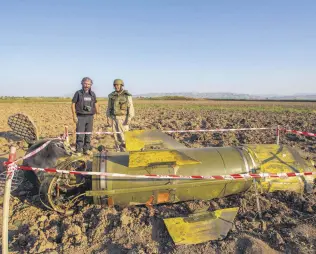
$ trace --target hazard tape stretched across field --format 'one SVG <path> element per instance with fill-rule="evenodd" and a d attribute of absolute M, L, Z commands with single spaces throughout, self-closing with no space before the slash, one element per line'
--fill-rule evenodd
<path fill-rule="evenodd" d="M 106 134 L 110 135 L 115 134 L 119 134 L 123 132 L 75 132 L 75 134 L 80 135 L 87 135 L 85 134 L 89 135 L 94 134 L 100 135 L 101 134 Z"/>
<path fill-rule="evenodd" d="M 199 132 L 220 132 L 237 131 L 258 130 L 273 130 L 277 128 L 269 128 L 263 127 L 265 128 L 250 128 L 230 129 L 211 129 L 191 130 L 162 130 L 162 132 L 168 133 L 172 133 Z M 66 133 L 63 137 L 59 138 L 52 138 L 50 139 L 41 146 L 28 154 L 24 157 L 20 158 L 12 163 L 10 164 L 15 164 L 19 161 L 26 159 L 36 154 L 46 147 L 51 141 L 56 140 L 63 140 L 67 139 L 68 135 L 68 133 Z M 316 134 L 314 133 L 307 132 L 294 130 L 290 130 L 283 128 L 279 128 L 278 131 L 290 132 L 291 133 L 308 136 L 316 136 Z M 122 132 L 76 132 L 76 134 L 109 134 L 120 133 Z M 9 164 L 5 162 L 6 166 L 7 165 Z"/>
<path fill-rule="evenodd" d="M 274 128 L 243 128 L 241 129 L 215 129 L 205 130 L 207 129 L 201 130 L 175 130 L 163 131 L 161 132 L 171 133 L 198 132 L 218 132 L 233 131 L 237 131 L 256 130 L 269 130 Z M 11 163 L 11 164 L 15 164 L 20 161 L 24 160 L 32 156 L 33 156 L 45 148 L 51 141 L 56 140 L 66 140 L 69 134 L 68 133 L 64 133 L 63 137 L 59 138 L 52 138 L 50 139 L 41 146 L 36 149 L 25 156 Z M 111 134 L 120 133 L 122 132 L 76 132 L 76 134 Z M 6 162 L 5 163 L 6 165 L 10 165 Z"/>
<path fill-rule="evenodd" d="M 70 174 L 75 175 L 105 176 L 109 177 L 126 178 L 151 179 L 164 179 L 183 180 L 196 179 L 196 180 L 200 179 L 213 180 L 237 180 L 241 179 L 262 178 L 284 178 L 304 176 L 309 176 L 316 175 L 316 172 L 307 172 L 297 173 L 293 172 L 287 173 L 263 173 L 255 174 L 251 173 L 243 174 L 218 175 L 212 176 L 207 176 L 193 175 L 189 176 L 175 175 L 160 175 L 154 174 L 136 175 L 116 173 L 98 172 L 76 171 L 61 170 L 54 168 L 41 168 L 22 166 L 17 166 L 18 169 L 38 172 L 40 171 L 50 173 Z"/>
<path fill-rule="evenodd" d="M 9 163 L 8 162 L 4 162 L 4 165 L 7 165 L 8 167 L 15 164 L 20 161 L 24 160 L 33 156 L 38 153 L 46 147 L 47 147 L 47 146 L 51 141 L 56 140 L 64 140 L 64 138 L 52 138 L 47 141 L 42 145 L 33 151 L 29 153 L 23 157 L 22 157 L 18 159 L 13 162 Z"/>
<path fill-rule="evenodd" d="M 290 173 L 280 173 L 274 174 L 270 173 L 252 174 L 234 174 L 230 175 L 208 176 L 192 176 L 170 175 L 156 175 L 152 174 L 142 175 L 132 175 L 116 173 L 85 172 L 79 171 L 74 171 L 60 170 L 53 168 L 37 168 L 22 166 L 17 166 L 17 162 L 28 158 L 35 155 L 46 147 L 51 141 L 56 140 L 63 140 L 69 135 L 67 134 L 60 138 L 54 138 L 50 139 L 41 146 L 25 156 L 14 161 L 10 163 L 6 162 L 4 163 L 8 168 L 8 173 L 17 170 L 17 169 L 39 171 L 43 171 L 49 173 L 56 173 L 80 175 L 87 175 L 104 176 L 126 178 L 135 178 L 168 179 L 198 179 L 221 180 L 232 180 L 254 178 L 283 178 L 303 176 L 316 175 L 316 172 Z M 276 128 L 243 128 L 239 129 L 224 129 L 202 130 L 178 130 L 162 131 L 167 133 L 192 132 L 216 132 L 233 131 L 256 130 L 270 130 Z M 307 132 L 296 131 L 292 130 L 287 130 L 283 128 L 279 128 L 280 131 L 290 132 L 303 135 L 312 136 L 316 136 L 316 134 Z M 78 132 L 84 134 L 107 134 L 111 133 L 112 134 L 118 132 Z"/>
<path fill-rule="evenodd" d="M 276 130 L 276 129 L 281 132 L 282 131 L 284 132 L 297 134 L 307 136 L 312 136 L 316 137 L 316 134 L 314 133 L 304 131 L 290 130 L 283 128 L 278 128 L 280 129 L 274 128 L 242 128 L 238 129 L 210 129 L 190 130 L 158 130 L 165 133 L 190 133 L 209 132 L 216 132 L 243 131 L 262 130 Z M 99 135 L 106 134 L 108 135 L 119 134 L 123 132 L 110 132 L 106 131 L 108 132 L 76 132 L 75 134 L 79 135 L 83 135 L 87 134 L 89 135 L 94 134 Z"/>
<path fill-rule="evenodd" d="M 288 133 L 292 133 L 306 136 L 312 136 L 316 137 L 316 134 L 314 133 L 306 132 L 304 131 L 290 130 L 283 128 L 281 128 L 278 130 L 283 131 Z"/>
<path fill-rule="evenodd" d="M 260 130 L 273 130 L 277 128 L 241 128 L 239 129 L 209 129 L 191 130 L 157 130 L 166 133 L 189 133 L 206 132 L 220 132 L 237 131 L 241 131 Z M 123 132 L 76 132 L 74 133 L 80 135 L 89 134 L 87 135 L 96 134 L 98 135 L 103 134 L 108 134 L 110 135 L 115 134 L 119 134 Z"/>
<path fill-rule="evenodd" d="M 169 133 L 184 133 L 189 132 L 187 133 L 196 132 L 219 132 L 236 131 L 240 131 L 257 130 L 271 130 L 276 128 L 241 128 L 239 129 L 209 129 L 191 130 L 162 130 L 162 132 Z"/>

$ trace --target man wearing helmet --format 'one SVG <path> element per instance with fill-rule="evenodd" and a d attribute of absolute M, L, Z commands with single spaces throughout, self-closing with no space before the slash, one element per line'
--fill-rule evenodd
<path fill-rule="evenodd" d="M 132 95 L 126 90 L 124 90 L 124 84 L 123 80 L 119 79 L 115 79 L 113 84 L 115 91 L 108 95 L 108 106 L 106 114 L 108 120 L 108 124 L 112 126 L 113 132 L 122 132 L 119 134 L 114 133 L 114 136 L 117 147 L 121 151 L 125 151 L 125 140 L 123 132 L 128 131 L 131 120 L 135 116 L 134 108 L 132 100 Z"/>
<path fill-rule="evenodd" d="M 97 101 L 95 93 L 90 89 L 93 83 L 92 79 L 88 77 L 84 77 L 81 82 L 82 88 L 75 93 L 72 100 L 72 105 L 71 107 L 73 116 L 73 120 L 76 125 L 76 132 L 92 132 L 93 128 L 93 119 L 95 114 L 98 114 L 98 108 Z M 76 152 L 79 153 L 90 154 L 91 146 L 90 144 L 91 140 L 91 134 L 77 134 L 76 139 Z"/>

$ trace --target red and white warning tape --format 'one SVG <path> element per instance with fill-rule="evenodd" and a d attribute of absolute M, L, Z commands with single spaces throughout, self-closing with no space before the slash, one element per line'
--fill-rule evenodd
<path fill-rule="evenodd" d="M 281 128 L 278 130 L 290 133 L 291 133 L 307 136 L 316 136 L 316 134 L 314 133 L 307 132 L 303 131 L 292 130 L 288 130 L 284 128 Z"/>
<path fill-rule="evenodd" d="M 114 177 L 135 178 L 141 178 L 164 179 L 199 179 L 222 180 L 234 180 L 238 179 L 259 178 L 264 178 L 268 177 L 273 178 L 282 178 L 312 175 L 316 175 L 316 172 L 290 173 L 278 173 L 274 174 L 270 173 L 250 174 L 234 174 L 230 175 L 208 176 L 192 176 L 170 175 L 156 175 L 152 174 L 142 175 L 132 175 L 116 173 L 85 172 L 81 171 L 74 171 L 60 170 L 52 168 L 37 168 L 22 166 L 18 166 L 15 164 L 19 161 L 24 160 L 36 154 L 45 148 L 51 141 L 56 139 L 63 140 L 68 137 L 68 133 L 61 138 L 54 138 L 50 139 L 41 146 L 25 156 L 14 161 L 10 163 L 9 162 L 5 162 L 8 168 L 8 172 L 14 173 L 15 170 L 20 169 L 25 170 L 42 171 L 50 173 L 75 174 L 88 175 L 94 175 Z M 202 130 L 179 130 L 161 131 L 164 132 L 170 133 L 183 132 L 216 132 L 250 130 L 270 130 L 276 128 L 244 128 L 240 129 L 224 129 Z M 316 136 L 316 134 L 313 133 L 289 130 L 279 128 L 278 130 L 300 134 L 310 136 Z M 121 132 L 79 132 L 76 134 L 108 134 L 119 133 Z"/>
<path fill-rule="evenodd" d="M 307 176 L 316 175 L 316 172 L 307 172 L 297 173 L 293 172 L 285 173 L 263 173 L 255 174 L 251 173 L 243 174 L 218 175 L 212 176 L 206 176 L 194 175 L 190 176 L 174 175 L 158 175 L 154 174 L 138 175 L 124 174 L 116 173 L 98 172 L 76 171 L 61 170 L 53 168 L 39 168 L 23 166 L 18 166 L 18 169 L 25 170 L 34 171 L 36 172 L 41 171 L 49 173 L 56 173 L 67 174 L 80 175 L 103 176 L 113 177 L 124 178 L 161 179 L 176 179 L 180 180 L 191 179 L 197 179 L 220 180 L 236 180 L 240 179 L 261 178 L 283 178 L 303 176 Z"/>
<path fill-rule="evenodd" d="M 172 130 L 166 131 L 162 130 L 162 132 L 171 133 L 175 133 L 194 132 L 218 132 L 233 131 L 237 131 L 258 130 L 271 130 L 276 128 L 241 128 L 239 129 L 211 129 L 191 130 Z M 9 164 L 13 164 L 17 162 L 28 158 L 36 154 L 42 150 L 53 140 L 66 140 L 68 136 L 68 132 L 60 138 L 52 138 L 50 139 L 41 146 L 25 156 Z M 284 128 L 279 128 L 278 131 L 290 132 L 293 133 L 308 136 L 316 136 L 316 134 L 308 132 L 299 131 L 293 130 L 288 130 Z M 122 132 L 76 132 L 76 134 L 109 134 L 120 133 Z M 7 165 L 10 163 L 4 163 Z"/>
<path fill-rule="evenodd" d="M 63 140 L 63 138 L 52 138 L 47 141 L 42 145 L 33 151 L 29 153 L 23 157 L 22 157 L 18 159 L 13 162 L 9 163 L 10 162 L 4 162 L 4 165 L 7 165 L 8 167 L 14 164 L 15 164 L 20 161 L 24 160 L 33 156 L 38 153 L 46 147 L 51 141 L 56 140 Z"/>
<path fill-rule="evenodd" d="M 118 134 L 122 132 L 77 132 L 74 134 L 80 135 L 87 134 L 91 134 L 89 135 L 94 134 L 98 134 L 96 135 L 103 134 L 107 134 L 111 135 L 114 134 Z"/>
<path fill-rule="evenodd" d="M 189 132 L 187 133 L 194 132 L 218 132 L 235 131 L 240 131 L 257 130 L 267 130 L 276 129 L 274 128 L 241 128 L 239 129 L 209 129 L 191 130 L 162 130 L 162 132 L 169 133 L 184 133 Z"/>
<path fill-rule="evenodd" d="M 237 131 L 241 131 L 260 130 L 272 130 L 276 128 L 241 128 L 239 129 L 208 129 L 190 130 L 160 130 L 161 132 L 170 133 L 188 133 L 205 132 L 218 132 Z M 118 134 L 122 132 L 76 132 L 75 134 L 83 135 L 84 134 Z"/>
<path fill-rule="evenodd" d="M 237 129 L 209 129 L 189 130 L 160 130 L 161 132 L 170 133 L 188 133 L 207 132 L 219 132 L 238 131 L 242 131 L 261 130 L 274 130 L 277 128 L 241 128 Z M 302 135 L 309 136 L 316 136 L 316 134 L 314 133 L 307 132 L 303 131 L 292 130 L 288 130 L 284 128 L 279 128 L 278 130 L 280 131 L 289 132 Z M 114 134 L 118 134 L 122 132 L 76 132 L 75 134 L 83 135 L 84 134 L 99 134 L 97 135 L 103 134 L 107 134 L 111 135 Z"/>
<path fill-rule="evenodd" d="M 25 157 L 20 158 L 13 163 L 16 163 L 18 161 L 20 161 L 28 158 L 33 156 L 38 153 L 46 147 L 47 147 L 47 145 L 54 139 L 51 139 L 46 142 L 44 144 L 33 151 L 24 156 Z"/>
<path fill-rule="evenodd" d="M 9 166 L 8 164 L 7 173 L 7 177 L 10 177 L 12 179 L 14 177 L 15 171 L 19 169 L 17 164 L 10 164 Z"/>

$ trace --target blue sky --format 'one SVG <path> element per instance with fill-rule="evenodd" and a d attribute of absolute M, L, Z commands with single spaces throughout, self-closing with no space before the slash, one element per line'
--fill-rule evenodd
<path fill-rule="evenodd" d="M 94 82 L 93 88 L 100 97 L 107 96 L 112 90 L 112 81 L 116 78 L 121 78 L 125 81 L 126 87 L 132 94 L 155 92 L 228 92 L 258 94 L 276 94 L 315 93 L 316 75 L 316 1 L 312 0 L 292 1 L 288 0 L 245 1 L 241 0 L 195 0 L 155 0 L 98 1 L 94 0 L 42 1 L 0 1 L 0 30 L 2 35 L 0 42 L 0 63 L 1 95 L 16 96 L 57 96 L 72 95 L 80 86 L 80 79 L 85 76 L 91 77 Z"/>

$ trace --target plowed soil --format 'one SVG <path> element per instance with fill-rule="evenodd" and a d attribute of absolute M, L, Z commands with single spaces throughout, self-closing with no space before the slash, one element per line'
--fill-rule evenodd
<path fill-rule="evenodd" d="M 84 200 L 80 202 L 74 215 L 66 217 L 51 211 L 42 206 L 37 196 L 32 193 L 32 185 L 24 181 L 12 194 L 10 202 L 9 247 L 11 253 L 316 253 L 316 184 L 313 193 L 301 195 L 290 192 L 280 192 L 261 194 L 260 199 L 263 221 L 258 218 L 255 196 L 253 190 L 237 195 L 209 201 L 199 200 L 174 204 L 155 205 L 153 214 L 146 206 L 123 208 L 107 208 L 92 204 Z M 232 128 L 275 127 L 279 125 L 288 128 L 316 133 L 316 103 L 213 102 L 209 101 L 178 102 L 158 101 L 136 101 L 136 115 L 131 124 L 131 129 L 164 129 L 162 130 Z M 232 229 L 224 240 L 207 242 L 195 245 L 175 245 L 172 240 L 163 222 L 164 218 L 184 216 L 197 208 L 206 208 L 210 210 L 235 206 L 240 208 Z M 0 152 L 1 162 L 7 160 L 10 145 L 17 146 L 20 157 L 25 153 L 26 144 L 11 134 L 7 122 L 8 116 L 21 111 L 30 116 L 38 126 L 40 137 L 55 137 L 61 134 L 65 125 L 70 126 L 70 132 L 74 131 L 69 103 L 41 103 L 37 104 L 25 103 L 0 103 Z M 276 143 L 275 130 L 214 133 L 169 134 L 174 138 L 188 147 L 201 147 L 264 143 Z M 316 138 L 282 133 L 280 142 L 301 150 L 303 156 L 316 160 Z M 95 148 L 99 145 L 105 145 L 109 151 L 114 149 L 114 142 L 111 136 L 100 136 L 94 135 L 92 143 Z M 110 130 L 103 115 L 95 120 L 94 131 Z M 104 113 L 107 103 L 103 103 L 101 108 Z M 2 216 L 2 196 L 0 210 Z M 71 137 L 72 144 L 75 139 Z"/>

